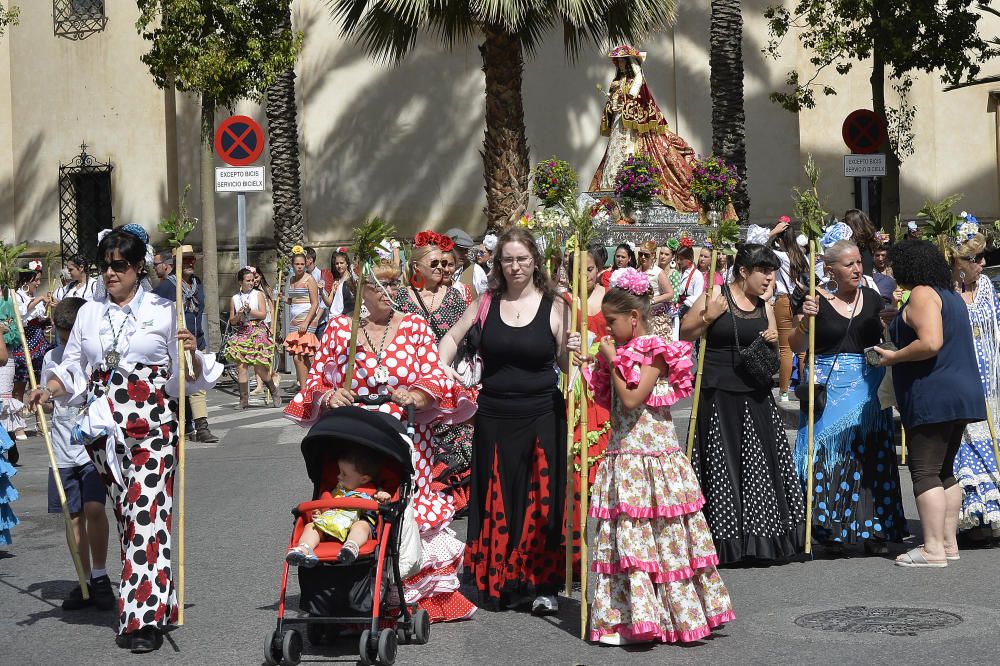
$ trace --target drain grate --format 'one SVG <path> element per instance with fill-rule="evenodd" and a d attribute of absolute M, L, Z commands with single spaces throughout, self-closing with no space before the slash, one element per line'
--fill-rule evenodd
<path fill-rule="evenodd" d="M 963 623 L 963 618 L 956 614 L 935 609 L 921 608 L 852 606 L 844 608 L 806 614 L 795 619 L 795 624 L 801 627 L 815 630 L 848 633 L 871 633 L 898 636 L 914 636 L 920 633 L 951 627 Z"/>

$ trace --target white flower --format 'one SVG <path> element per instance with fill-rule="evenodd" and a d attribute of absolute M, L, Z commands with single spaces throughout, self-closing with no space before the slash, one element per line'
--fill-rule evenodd
<path fill-rule="evenodd" d="M 968 215 L 967 211 L 961 211 L 959 215 L 961 218 L 965 219 L 969 216 Z"/>
<path fill-rule="evenodd" d="M 801 247 L 806 247 L 808 244 L 808 238 L 803 234 L 799 234 L 796 239 L 797 244 Z"/>

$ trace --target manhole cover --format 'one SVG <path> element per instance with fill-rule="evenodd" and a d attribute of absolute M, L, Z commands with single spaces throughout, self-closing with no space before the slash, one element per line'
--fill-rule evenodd
<path fill-rule="evenodd" d="M 919 633 L 955 626 L 963 622 L 963 618 L 956 614 L 935 609 L 919 608 L 855 606 L 808 614 L 798 617 L 794 622 L 798 626 L 810 629 L 847 633 L 872 633 L 899 636 L 913 636 Z"/>

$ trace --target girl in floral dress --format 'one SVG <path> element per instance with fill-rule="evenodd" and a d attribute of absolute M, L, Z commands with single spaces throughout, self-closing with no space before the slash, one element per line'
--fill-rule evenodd
<path fill-rule="evenodd" d="M 249 375 L 251 371 L 256 374 L 260 385 L 266 386 L 270 392 L 273 407 L 281 407 L 281 397 L 271 375 L 271 361 L 275 348 L 265 321 L 269 312 L 266 293 L 253 287 L 259 276 L 255 267 L 245 266 L 236 274 L 241 290 L 232 296 L 230 304 L 229 323 L 236 328 L 226 345 L 225 356 L 238 365 L 238 381 L 240 398 L 239 409 L 247 409 L 249 405 Z"/>
<path fill-rule="evenodd" d="M 597 400 L 611 409 L 612 433 L 604 463 L 600 466 L 593 486 L 590 515 L 598 521 L 590 566 L 596 576 L 589 638 L 611 646 L 639 642 L 692 642 L 708 636 L 712 629 L 735 618 L 729 595 L 715 567 L 718 561 L 709 529 L 701 510 L 704 500 L 693 470 L 680 448 L 668 406 L 692 393 L 690 342 L 665 343 L 660 337 L 647 334 L 651 289 L 647 275 L 631 267 L 614 271 L 602 308 L 610 335 L 601 340 L 596 366 L 591 382 Z"/>

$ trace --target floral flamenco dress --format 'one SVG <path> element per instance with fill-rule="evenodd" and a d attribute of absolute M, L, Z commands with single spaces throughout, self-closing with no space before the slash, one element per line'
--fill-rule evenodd
<path fill-rule="evenodd" d="M 241 317 L 239 323 L 235 326 L 235 331 L 227 342 L 225 353 L 226 357 L 232 361 L 250 366 L 270 366 L 273 353 L 273 343 L 265 320 L 245 319 Z M 246 308 L 253 309 L 258 305 L 261 292 L 257 290 L 252 290 L 248 293 L 241 292 L 233 295 L 232 301 L 235 310 L 238 314 Z"/>
<path fill-rule="evenodd" d="M 360 396 L 386 394 L 390 387 L 406 387 L 423 391 L 435 399 L 435 406 L 418 412 L 413 444 L 414 490 L 412 501 L 421 538 L 423 565 L 420 571 L 403 582 L 406 601 L 428 611 L 432 622 L 470 618 L 477 608 L 459 592 L 458 572 L 462 565 L 464 546 L 450 527 L 455 511 L 451 499 L 433 489 L 432 468 L 434 464 L 431 423 L 441 420 L 459 423 L 469 419 L 475 413 L 475 404 L 463 397 L 455 398 L 454 385 L 439 366 L 435 337 L 424 318 L 405 313 L 395 335 L 380 352 L 371 351 L 359 341 L 356 353 L 356 376 L 350 388 Z M 305 426 L 311 426 L 321 415 L 320 401 L 325 392 L 343 386 L 351 334 L 352 318 L 339 316 L 331 319 L 324 335 L 323 342 L 313 361 L 306 383 L 285 409 L 285 416 Z M 371 408 L 404 421 L 405 411 L 393 402 Z"/>
<path fill-rule="evenodd" d="M 695 473 L 681 449 L 668 407 L 692 392 L 691 345 L 685 341 L 668 344 L 656 336 L 640 336 L 619 348 L 613 367 L 631 388 L 638 385 L 641 368 L 662 357 L 668 368 L 668 376 L 660 378 L 643 406 L 628 410 L 613 394 L 609 364 L 600 356 L 591 381 L 598 401 L 610 406 L 613 426 L 605 460 L 597 472 L 589 515 L 597 521 L 596 539 L 591 551 L 596 581 L 592 606 L 590 638 L 618 644 L 634 642 L 694 642 L 709 635 L 712 629 L 732 620 L 735 616 L 727 590 L 716 568 L 718 561 L 709 527 L 701 511 L 704 501 Z"/>

